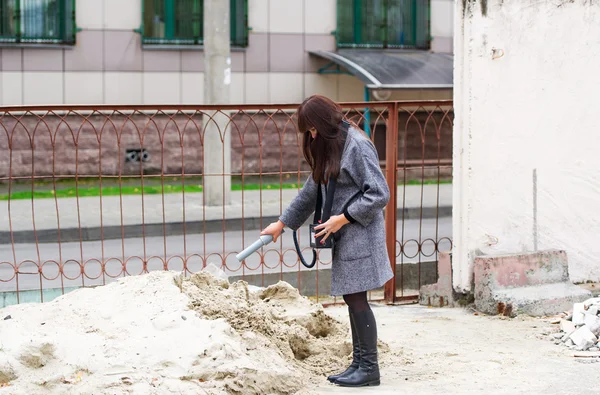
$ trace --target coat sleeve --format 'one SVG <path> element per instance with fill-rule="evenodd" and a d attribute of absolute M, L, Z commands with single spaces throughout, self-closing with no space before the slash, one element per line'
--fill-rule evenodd
<path fill-rule="evenodd" d="M 366 139 L 359 139 L 351 156 L 351 161 L 348 167 L 348 173 L 360 190 L 361 194 L 343 212 L 350 222 L 357 222 L 365 227 L 369 225 L 376 215 L 380 213 L 387 204 L 390 198 L 390 192 L 385 178 L 380 168 L 378 155 L 376 150 L 372 143 Z"/>
<path fill-rule="evenodd" d="M 279 218 L 284 224 L 286 226 L 293 230 L 296 230 L 306 222 L 310 216 L 315 210 L 318 186 L 314 181 L 311 174 L 297 196 L 292 201 L 288 207 Z"/>

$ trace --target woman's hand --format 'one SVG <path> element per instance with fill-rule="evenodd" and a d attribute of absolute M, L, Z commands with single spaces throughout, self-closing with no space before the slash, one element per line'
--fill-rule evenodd
<path fill-rule="evenodd" d="M 272 223 L 263 230 L 260 235 L 272 235 L 273 237 L 273 242 L 276 242 L 279 237 L 281 234 L 285 226 L 281 220 L 278 221 L 273 223 Z"/>
<path fill-rule="evenodd" d="M 345 216 L 346 215 L 340 214 L 342 215 L 331 216 L 329 220 L 326 222 L 317 226 L 315 226 L 314 230 L 321 230 L 321 232 L 317 233 L 315 237 L 320 237 L 324 235 L 322 241 L 323 245 L 325 241 L 331 234 L 336 232 L 349 222 Z"/>

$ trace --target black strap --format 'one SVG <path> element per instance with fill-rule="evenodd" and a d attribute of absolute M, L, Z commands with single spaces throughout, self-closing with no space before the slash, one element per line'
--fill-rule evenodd
<path fill-rule="evenodd" d="M 313 222 L 313 223 L 317 223 L 321 220 L 322 212 L 322 196 L 321 185 L 320 182 L 317 186 L 318 190 L 317 191 L 317 197 L 315 211 Z"/>
<path fill-rule="evenodd" d="M 316 205 L 313 223 L 318 223 L 321 219 L 323 223 L 324 222 L 328 221 L 331 215 L 333 200 L 337 183 L 336 178 L 331 178 L 328 182 L 326 188 L 326 198 L 324 207 L 323 202 L 321 184 L 319 183 L 318 187 Z"/>
<path fill-rule="evenodd" d="M 330 217 L 332 209 L 334 195 L 336 187 L 336 178 L 331 178 L 328 183 L 326 187 L 326 199 L 325 204 L 323 210 L 323 219 L 325 223 Z"/>

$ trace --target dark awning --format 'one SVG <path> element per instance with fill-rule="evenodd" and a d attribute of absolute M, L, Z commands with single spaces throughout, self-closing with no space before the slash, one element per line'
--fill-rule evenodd
<path fill-rule="evenodd" d="M 340 49 L 335 52 L 323 51 L 309 51 L 310 54 L 324 58 L 344 68 L 364 82 L 367 87 L 373 89 L 441 89 L 453 87 L 453 55 L 434 53 L 427 51 L 405 51 L 354 49 Z"/>

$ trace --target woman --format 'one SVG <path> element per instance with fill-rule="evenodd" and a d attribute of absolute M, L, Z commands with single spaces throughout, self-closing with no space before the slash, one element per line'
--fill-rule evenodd
<path fill-rule="evenodd" d="M 297 110 L 299 130 L 303 133 L 303 153 L 312 171 L 299 194 L 276 222 L 269 225 L 261 234 L 270 234 L 276 242 L 285 226 L 295 231 L 306 222 L 315 209 L 318 185 L 321 185 L 324 196 L 328 180 L 333 177 L 337 180 L 330 219 L 316 227 L 316 237 L 333 237 L 331 295 L 342 296 L 348 307 L 353 343 L 353 361 L 344 373 L 327 377 L 329 381 L 342 386 L 367 386 L 381 384 L 377 356 L 377 331 L 375 319 L 367 300 L 367 291 L 381 287 L 393 276 L 387 252 L 383 211 L 389 199 L 389 188 L 380 168 L 376 149 L 368 137 L 359 129 L 345 120 L 340 106 L 324 96 L 314 95 L 305 100 Z"/>

